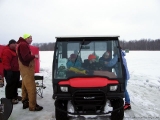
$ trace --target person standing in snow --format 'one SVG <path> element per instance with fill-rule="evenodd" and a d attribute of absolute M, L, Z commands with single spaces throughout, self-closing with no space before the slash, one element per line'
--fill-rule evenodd
<path fill-rule="evenodd" d="M 18 59 L 19 64 L 20 72 L 22 79 L 22 97 L 23 109 L 29 108 L 30 111 L 40 111 L 44 108 L 43 107 L 38 105 L 36 101 L 36 86 L 34 76 L 34 66 L 35 64 L 34 59 L 39 57 L 36 55 L 32 55 L 29 45 L 31 44 L 32 40 L 32 36 L 29 34 L 24 34 L 23 37 L 24 38 L 20 37 L 17 43 L 18 43 L 17 52 L 19 60 Z"/>
<path fill-rule="evenodd" d="M 125 81 L 125 101 L 124 110 L 129 109 L 131 109 L 130 100 L 129 94 L 127 90 L 127 85 L 128 81 L 130 78 L 130 76 L 129 71 L 127 66 L 127 62 L 125 58 L 126 54 L 125 52 L 121 50 L 122 59 L 123 63 L 123 68 L 125 72 L 124 71 Z"/>
<path fill-rule="evenodd" d="M 20 74 L 18 62 L 18 58 L 16 52 L 16 45 L 17 45 L 15 40 L 13 39 L 11 39 L 8 44 L 3 50 L 1 55 L 2 59 L 3 69 L 4 69 L 3 71 L 6 82 L 5 93 L 6 98 L 10 99 L 12 103 L 12 104 L 16 104 L 19 102 L 17 101 L 21 101 L 22 98 L 19 96 L 18 95 L 18 86 L 20 79 Z"/>
<path fill-rule="evenodd" d="M 130 99 L 127 89 L 127 85 L 128 81 L 130 78 L 130 76 L 127 65 L 127 62 L 125 58 L 126 55 L 124 51 L 121 49 L 122 60 L 123 64 L 122 68 L 124 69 L 124 75 L 123 75 L 125 79 L 125 101 L 124 110 L 131 109 L 130 100 Z M 116 64 L 118 61 L 117 49 L 118 50 L 115 46 L 114 51 L 114 56 L 113 54 L 114 58 L 109 61 L 106 66 L 109 67 L 113 67 L 114 65 L 115 69 L 115 70 L 118 76 L 119 71 L 118 73 L 118 70 L 116 68 Z"/>

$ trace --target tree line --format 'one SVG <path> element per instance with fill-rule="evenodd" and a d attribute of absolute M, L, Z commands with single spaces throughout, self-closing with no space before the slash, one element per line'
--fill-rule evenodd
<path fill-rule="evenodd" d="M 39 50 L 42 51 L 54 51 L 55 42 L 51 43 L 52 42 L 48 43 L 34 43 L 31 45 L 39 47 Z"/>
<path fill-rule="evenodd" d="M 139 40 L 129 40 L 131 41 L 120 40 L 120 45 L 122 48 L 123 49 L 136 50 L 140 50 L 155 51 L 160 50 L 160 39 L 154 39 L 156 40 L 150 39 L 141 39 Z M 52 51 L 54 50 L 55 42 L 50 43 L 52 42 L 48 43 L 34 43 L 31 45 L 39 47 L 40 51 Z"/>
<path fill-rule="evenodd" d="M 143 39 L 139 40 L 134 40 L 128 41 L 122 40 L 121 39 L 120 44 L 123 49 L 136 50 L 142 50 L 155 51 L 160 50 L 160 39 L 153 40 L 151 39 Z"/>

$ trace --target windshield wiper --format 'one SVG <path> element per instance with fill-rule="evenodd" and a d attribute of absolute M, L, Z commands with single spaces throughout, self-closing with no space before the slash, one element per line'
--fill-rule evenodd
<path fill-rule="evenodd" d="M 85 40 L 84 38 L 82 42 L 79 50 L 75 60 L 74 65 L 75 67 L 75 63 L 76 63 L 79 56 L 79 54 L 81 51 L 83 45 L 84 45 Z"/>

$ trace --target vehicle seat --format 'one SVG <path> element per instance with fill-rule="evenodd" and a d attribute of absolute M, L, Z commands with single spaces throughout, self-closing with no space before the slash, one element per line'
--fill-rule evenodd
<path fill-rule="evenodd" d="M 85 67 L 88 66 L 89 62 L 88 59 L 85 59 L 82 65 L 83 68 L 87 68 Z"/>

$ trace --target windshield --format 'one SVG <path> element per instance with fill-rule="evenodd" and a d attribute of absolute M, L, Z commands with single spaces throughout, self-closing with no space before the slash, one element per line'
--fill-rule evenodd
<path fill-rule="evenodd" d="M 120 55 L 118 48 L 118 42 L 117 40 L 103 41 L 98 40 L 96 41 L 88 40 L 90 41 L 84 40 L 86 41 L 63 41 L 57 42 L 56 46 L 55 54 L 54 73 L 54 78 L 57 79 L 67 79 L 71 77 L 88 76 L 99 76 L 111 78 L 121 78 L 122 76 L 122 71 Z"/>

